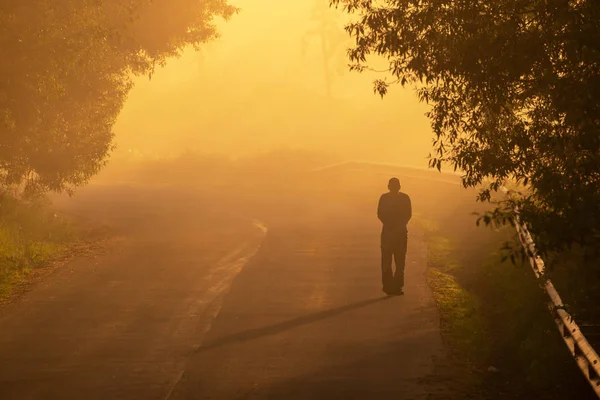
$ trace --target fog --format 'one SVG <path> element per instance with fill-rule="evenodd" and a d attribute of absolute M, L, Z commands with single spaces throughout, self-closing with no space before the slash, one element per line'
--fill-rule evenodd
<path fill-rule="evenodd" d="M 198 50 L 186 49 L 179 58 L 168 60 L 165 66 L 157 68 L 152 77 L 138 77 L 115 127 L 117 147 L 111 158 L 113 167 L 121 162 L 170 158 L 191 152 L 205 155 L 233 157 L 248 157 L 281 150 L 317 151 L 336 160 L 357 159 L 426 167 L 431 141 L 431 131 L 426 116 L 427 106 L 419 103 L 413 89 L 397 86 L 383 99 L 373 93 L 372 82 L 379 74 L 348 72 L 346 49 L 353 44 L 342 29 L 347 18 L 339 11 L 328 9 L 328 0 L 283 2 L 265 0 L 239 1 L 232 2 L 241 8 L 240 13 L 227 22 L 219 24 L 221 37 L 204 45 Z M 325 62 L 322 43 L 323 34 L 330 43 L 329 59 Z M 320 10 L 325 13 L 323 19 L 315 18 Z M 327 22 L 320 33 L 320 21 Z"/>

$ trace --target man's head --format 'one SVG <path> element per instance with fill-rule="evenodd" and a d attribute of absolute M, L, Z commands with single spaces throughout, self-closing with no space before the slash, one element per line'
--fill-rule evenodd
<path fill-rule="evenodd" d="M 395 178 L 391 178 L 388 183 L 388 187 L 389 191 L 393 193 L 397 193 L 400 191 L 401 187 L 399 179 L 394 177 Z"/>

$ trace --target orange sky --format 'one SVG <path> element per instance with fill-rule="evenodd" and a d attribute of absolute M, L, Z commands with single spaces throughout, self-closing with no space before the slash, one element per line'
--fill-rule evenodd
<path fill-rule="evenodd" d="M 317 26 L 310 14 L 317 5 L 327 4 L 329 0 L 305 1 L 240 0 L 230 2 L 242 8 L 241 12 L 221 27 L 221 38 L 203 46 L 200 53 L 188 48 L 179 59 L 172 59 L 149 80 L 145 77 L 139 78 L 116 125 L 118 151 L 114 156 L 134 155 L 148 157 L 174 156 L 186 150 L 240 156 L 282 148 L 299 148 L 326 151 L 342 157 L 425 166 L 431 143 L 431 132 L 428 121 L 424 116 L 428 106 L 419 104 L 412 89 L 396 86 L 384 100 L 373 94 L 372 85 L 374 74 L 360 74 L 346 71 L 345 49 L 352 44 L 344 36 L 329 64 L 332 78 L 332 98 L 327 98 L 320 37 L 310 32 Z M 341 33 L 345 16 L 332 10 L 331 19 L 336 20 Z"/>

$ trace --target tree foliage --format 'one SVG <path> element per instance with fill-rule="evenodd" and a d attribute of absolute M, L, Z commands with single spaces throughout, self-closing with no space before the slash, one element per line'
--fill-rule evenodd
<path fill-rule="evenodd" d="M 215 17 L 229 18 L 236 10 L 224 0 L 3 0 L 0 6 L 0 187 L 12 187 L 28 193 L 43 191 L 70 191 L 84 183 L 102 167 L 112 147 L 112 127 L 132 85 L 132 76 L 136 74 L 151 74 L 155 66 L 163 63 L 187 45 L 197 46 L 216 37 Z"/>
<path fill-rule="evenodd" d="M 464 172 L 463 185 L 470 186 L 484 185 L 479 198 L 487 201 L 505 181 L 516 181 L 525 187 L 522 195 L 511 200 L 530 226 L 542 251 L 557 250 L 577 244 L 592 250 L 600 247 L 600 1 L 590 0 L 332 0 L 333 4 L 359 17 L 346 28 L 355 40 L 355 46 L 348 52 L 352 69 L 361 71 L 367 67 L 369 55 L 385 56 L 389 62 L 389 74 L 402 85 L 415 85 L 420 99 L 432 105 L 429 116 L 434 134 L 434 153 L 430 160 L 431 166 L 440 168 L 447 163 Z M 513 209 L 505 204 L 487 218 L 487 222 L 502 222 Z M 375 90 L 383 96 L 393 81 L 377 80 Z"/>

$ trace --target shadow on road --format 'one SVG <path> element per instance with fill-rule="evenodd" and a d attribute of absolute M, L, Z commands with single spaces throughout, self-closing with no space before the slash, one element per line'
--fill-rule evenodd
<path fill-rule="evenodd" d="M 204 346 L 198 348 L 194 353 L 200 353 L 215 348 L 225 346 L 232 343 L 248 341 L 262 337 L 272 335 L 291 329 L 345 313 L 346 312 L 361 308 L 390 299 L 391 298 L 386 296 L 362 301 L 336 308 L 319 312 L 285 321 L 280 323 L 261 328 L 252 329 L 218 339 Z"/>

